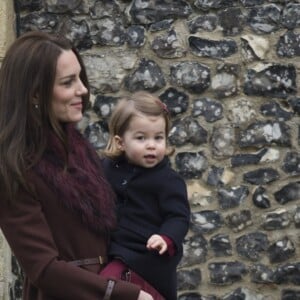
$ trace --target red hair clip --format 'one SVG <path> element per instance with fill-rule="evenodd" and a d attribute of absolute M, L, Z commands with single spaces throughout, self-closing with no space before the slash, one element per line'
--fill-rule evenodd
<path fill-rule="evenodd" d="M 167 113 L 168 115 L 169 113 L 169 111 L 166 104 L 159 100 L 156 100 L 157 104 L 162 108 L 163 112 Z"/>

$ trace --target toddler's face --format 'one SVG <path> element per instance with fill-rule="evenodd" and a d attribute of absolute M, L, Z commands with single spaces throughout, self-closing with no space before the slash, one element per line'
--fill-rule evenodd
<path fill-rule="evenodd" d="M 142 114 L 140 114 L 133 117 L 130 122 L 129 126 L 122 137 L 116 136 L 116 140 L 120 149 L 125 152 L 125 155 L 130 163 L 147 168 L 155 167 L 164 157 L 166 153 L 166 136 L 165 132 L 166 124 L 163 116 L 149 116 Z"/>

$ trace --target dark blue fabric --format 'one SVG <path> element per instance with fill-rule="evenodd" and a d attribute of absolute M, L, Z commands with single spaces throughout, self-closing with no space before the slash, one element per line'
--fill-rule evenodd
<path fill-rule="evenodd" d="M 177 288 L 176 268 L 182 256 L 182 244 L 189 227 L 190 209 L 187 197 L 186 185 L 183 179 L 171 168 L 169 160 L 166 156 L 163 161 L 153 168 L 145 168 L 129 164 L 123 156 L 117 160 L 104 159 L 103 163 L 105 175 L 112 186 L 117 196 L 117 205 L 118 227 L 112 236 L 112 242 L 110 252 L 112 256 L 122 258 L 127 265 L 144 278 L 169 300 L 176 300 Z M 153 234 L 167 235 L 174 243 L 176 251 L 175 256 L 170 257 L 168 254 L 160 255 L 155 251 L 151 251 L 147 250 L 146 245 L 148 238 Z"/>

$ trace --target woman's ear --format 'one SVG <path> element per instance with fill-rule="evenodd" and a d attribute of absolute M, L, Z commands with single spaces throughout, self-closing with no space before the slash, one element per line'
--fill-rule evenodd
<path fill-rule="evenodd" d="M 123 151 L 123 142 L 122 138 L 118 135 L 115 135 L 114 138 L 114 140 L 118 150 Z"/>
<path fill-rule="evenodd" d="M 39 107 L 39 100 L 37 96 L 34 96 L 32 100 L 32 104 L 37 110 Z"/>

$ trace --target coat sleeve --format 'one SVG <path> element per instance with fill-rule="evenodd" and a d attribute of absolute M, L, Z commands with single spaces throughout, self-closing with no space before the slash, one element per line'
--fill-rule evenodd
<path fill-rule="evenodd" d="M 172 170 L 166 178 L 162 182 L 160 189 L 159 195 L 160 200 L 159 203 L 161 211 L 162 212 L 164 221 L 160 228 L 159 234 L 168 236 L 174 243 L 177 249 L 180 249 L 183 242 L 184 238 L 187 233 L 189 228 L 190 218 L 190 208 L 188 200 L 187 191 L 186 185 L 184 181 L 177 173 Z"/>
<path fill-rule="evenodd" d="M 54 298 L 58 300 L 101 300 L 105 293 L 107 285 L 107 279 L 103 278 L 97 274 L 69 264 L 66 261 L 58 260 L 58 252 L 50 229 L 44 216 L 40 202 L 29 194 L 24 192 L 14 204 L 7 204 L 0 200 L 0 226 L 6 239 L 30 282 L 43 294 Z M 139 287 L 133 284 L 121 281 L 117 281 L 113 290 L 111 300 L 125 299 L 132 300 L 136 300 L 140 291 Z"/>

